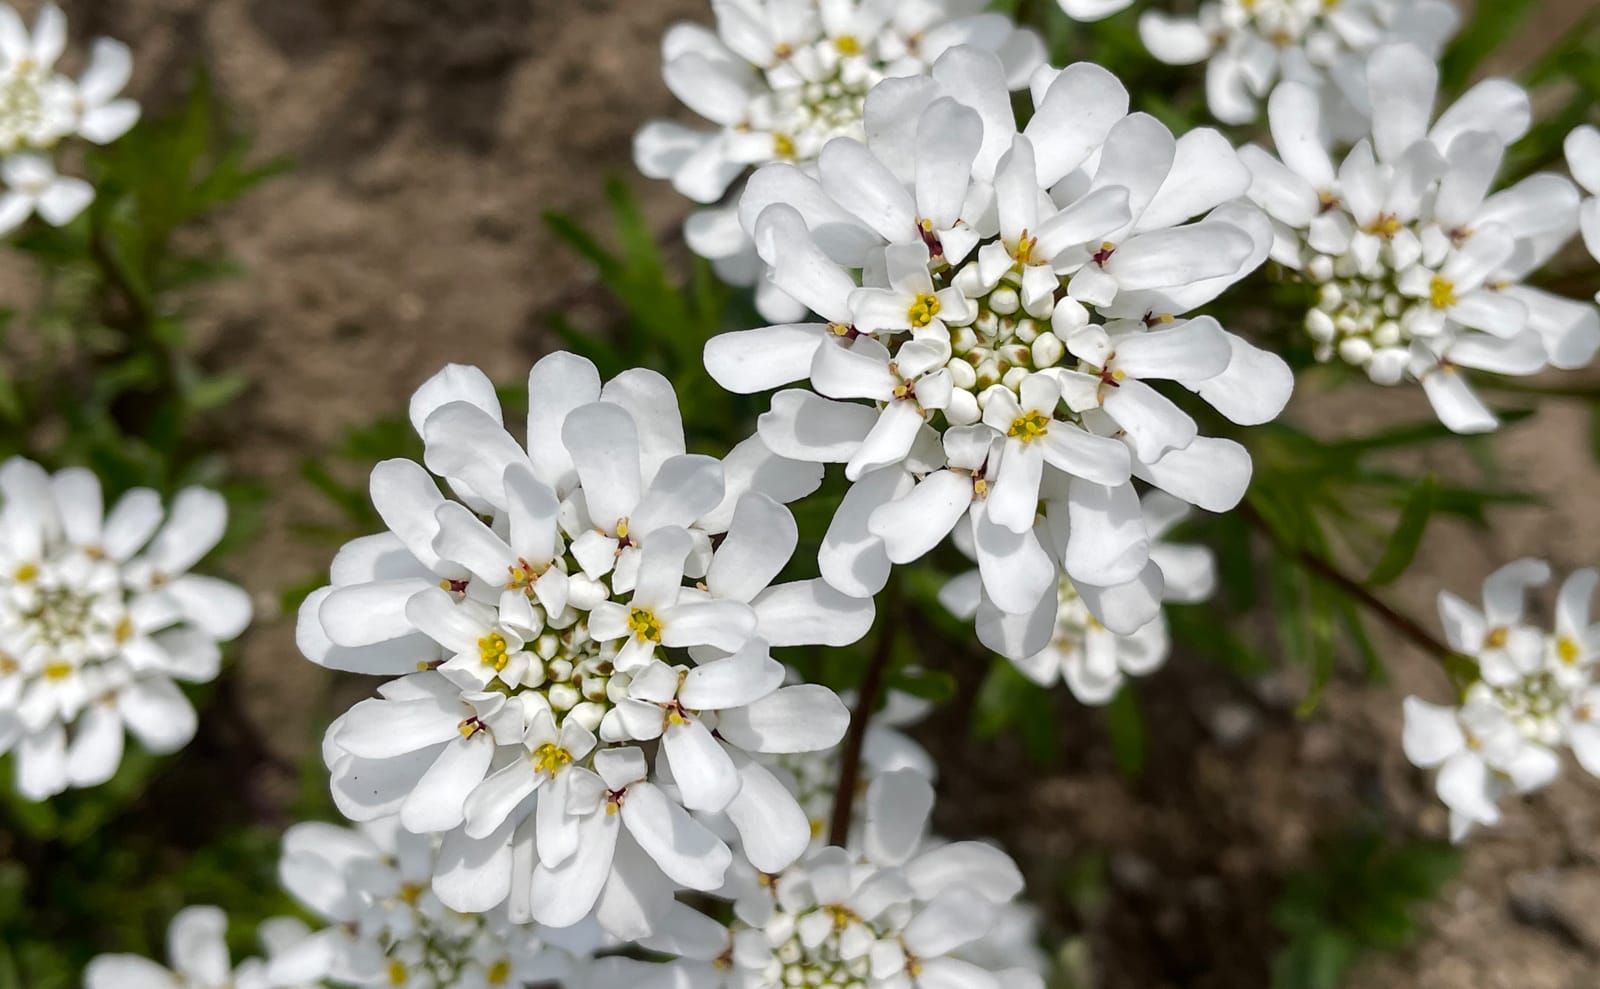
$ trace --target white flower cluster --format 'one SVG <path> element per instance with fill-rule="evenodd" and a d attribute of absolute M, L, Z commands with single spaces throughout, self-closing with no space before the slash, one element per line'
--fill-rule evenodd
<path fill-rule="evenodd" d="M 1591 624 L 1590 604 L 1600 573 L 1592 569 L 1575 570 L 1562 585 L 1556 602 L 1554 629 L 1548 632 L 1524 616 L 1527 590 L 1547 584 L 1551 575 L 1547 563 L 1525 558 L 1497 570 L 1484 581 L 1482 611 L 1446 591 L 1440 594 L 1440 615 L 1451 647 L 1476 661 L 1478 678 L 1464 691 L 1459 705 L 1441 706 L 1413 697 L 1406 698 L 1403 744 L 1407 757 L 1418 766 L 1438 769 L 1437 794 L 1450 810 L 1451 839 L 1459 841 L 1476 825 L 1494 825 L 1501 819 L 1500 800 L 1510 794 L 1526 794 L 1551 784 L 1560 772 L 1559 750 L 1566 746 L 1589 773 L 1600 777 L 1600 684 L 1594 679 L 1600 652 L 1600 624 Z"/>
<path fill-rule="evenodd" d="M 1326 119 L 1335 134 L 1353 139 L 1360 134 L 1373 108 L 1363 83 L 1364 66 L 1373 51 L 1386 44 L 1411 43 L 1435 58 L 1460 24 L 1456 6 L 1446 0 L 1206 0 L 1193 17 L 1174 17 L 1151 9 L 1140 16 L 1139 33 L 1147 48 L 1158 60 L 1180 66 L 1206 61 L 1206 92 L 1210 114 L 1226 124 L 1249 124 L 1257 119 L 1261 103 L 1279 81 L 1292 81 L 1315 89 L 1324 101 Z M 1068 7 L 1076 0 L 1061 0 Z"/>
<path fill-rule="evenodd" d="M 408 833 L 393 816 L 353 829 L 318 823 L 294 825 L 285 835 L 279 873 L 284 888 L 327 926 L 274 956 L 266 972 L 274 985 L 294 985 L 314 979 L 338 986 L 398 989 L 487 989 L 555 983 L 571 986 L 585 961 L 604 943 L 604 936 L 593 923 L 554 933 L 530 924 L 510 924 L 504 907 L 482 914 L 461 914 L 445 906 L 429 888 L 440 846 L 436 838 Z"/>
<path fill-rule="evenodd" d="M 215 679 L 220 667 L 219 642 L 237 637 L 251 620 L 250 600 L 241 588 L 218 579 L 187 573 L 222 537 L 228 513 L 222 496 L 196 487 L 179 492 L 165 521 L 160 497 L 150 489 L 129 490 L 106 514 L 99 480 L 89 471 L 73 467 L 51 475 L 34 462 L 14 457 L 0 464 L 0 753 L 10 752 L 15 760 L 17 789 L 26 798 L 39 801 L 71 787 L 95 786 L 111 778 L 122 760 L 125 728 L 152 752 L 166 754 L 184 747 L 196 732 L 196 712 L 174 681 L 205 682 Z"/>
<path fill-rule="evenodd" d="M 1590 254 L 1600 262 L 1600 130 L 1586 124 L 1571 132 L 1565 142 L 1565 149 L 1569 167 L 1576 181 L 1588 194 L 1580 208 L 1580 225 L 1582 236 Z M 1600 291 L 1596 292 L 1596 301 L 1600 303 Z"/>
<path fill-rule="evenodd" d="M 1600 346 L 1600 315 L 1590 303 L 1566 299 L 1521 283 L 1578 232 L 1579 194 L 1571 182 L 1555 174 L 1537 174 L 1499 192 L 1490 192 L 1504 155 L 1531 124 L 1528 93 L 1508 81 L 1493 79 L 1478 84 L 1431 124 L 1439 71 L 1427 53 L 1408 45 L 1381 47 L 1366 62 L 1364 76 L 1372 111 L 1371 132 L 1336 167 L 1322 125 L 1324 104 L 1316 92 L 1293 81 L 1279 86 L 1268 102 L 1277 157 L 1250 146 L 1240 152 L 1255 177 L 1249 195 L 1272 215 L 1277 229 L 1273 259 L 1302 272 L 1320 292 L 1305 321 L 1320 360 L 1339 359 L 1363 368 L 1375 383 L 1419 380 L 1442 423 L 1460 433 L 1494 430 L 1498 420 L 1471 389 L 1462 368 L 1525 376 L 1546 368 L 1581 368 Z"/>
<path fill-rule="evenodd" d="M 867 141 L 835 139 L 821 153 L 816 177 L 786 164 L 767 165 L 752 176 L 739 208 L 776 283 L 826 320 L 723 334 L 706 345 L 706 368 L 723 387 L 746 394 L 809 379 L 810 389 L 780 390 L 759 422 L 759 436 L 779 455 L 817 463 L 842 463 L 852 484 L 825 538 L 820 561 L 823 577 L 846 594 L 867 598 L 883 587 L 892 564 L 917 560 L 959 527 L 966 528 L 1001 651 L 1025 655 L 1043 647 L 1037 614 L 1053 620 L 1060 568 L 1065 570 L 1099 622 L 1126 635 L 1149 623 L 1160 610 L 1161 571 L 1153 562 L 1134 477 L 1208 510 L 1227 510 L 1242 496 L 1251 472 L 1247 451 L 1232 441 L 1199 436 L 1196 421 L 1149 381 L 1172 380 L 1241 425 L 1265 422 L 1281 412 L 1293 384 L 1287 365 L 1204 317 L 1187 315 L 1260 266 L 1272 244 L 1270 221 L 1250 204 L 1233 202 L 1249 188 L 1250 174 L 1221 135 L 1203 128 L 1177 138 L 1151 116 L 1127 113 L 1128 94 L 1109 72 L 1088 63 L 1037 73 L 1031 90 L 1036 109 L 1026 129 L 1017 130 L 999 60 L 980 50 L 959 46 L 936 60 L 929 76 L 886 80 L 866 100 Z"/>
<path fill-rule="evenodd" d="M 921 0 L 911 4 L 878 0 L 714 0 L 715 32 L 694 24 L 678 24 L 664 35 L 662 50 L 666 84 L 685 105 L 716 127 L 710 131 L 658 120 L 644 125 L 635 138 L 635 159 L 641 171 L 652 178 L 670 179 L 678 191 L 697 203 L 716 204 L 751 166 L 783 160 L 810 170 L 825 144 L 835 137 L 863 137 L 863 108 L 868 91 L 883 78 L 925 74 L 935 59 L 955 45 L 975 45 L 994 52 L 1005 62 L 1009 86 L 1019 89 L 1045 57 L 1040 37 L 969 0 Z M 762 276 L 765 267 L 740 223 L 735 205 L 695 211 L 684 226 L 689 248 L 713 262 L 719 276 L 731 284 L 756 287 L 757 305 L 768 320 L 800 319 L 805 311 Z"/>
<path fill-rule="evenodd" d="M 603 385 L 592 363 L 562 352 L 542 359 L 530 373 L 527 446 L 511 438 L 490 380 L 475 368 L 451 366 L 422 386 L 411 401 L 411 419 L 425 442 L 425 464 L 387 460 L 372 472 L 372 499 L 390 531 L 350 542 L 332 564 L 332 585 L 311 594 L 301 610 L 297 639 L 306 656 L 327 667 L 396 677 L 329 727 L 324 747 L 340 809 L 358 822 L 398 813 L 401 828 L 444 836 L 432 888 L 451 909 L 479 913 L 505 904 L 512 919 L 567 927 L 597 909 L 600 922 L 620 938 L 641 936 L 676 888 L 714 890 L 722 884 L 732 851 L 696 815 L 725 816 L 758 869 L 777 871 L 796 859 L 811 839 L 805 815 L 757 756 L 828 748 L 841 739 L 849 717 L 838 697 L 821 685 L 784 685 L 786 670 L 768 654 L 775 646 L 851 644 L 871 626 L 873 603 L 840 594 L 818 579 L 771 584 L 796 547 L 798 529 L 783 503 L 815 489 L 821 469 L 775 456 L 754 437 L 720 460 L 686 453 L 676 397 L 668 381 L 647 369 L 627 371 Z"/>
<path fill-rule="evenodd" d="M 1164 664 L 1171 646 L 1164 611 L 1127 635 L 1111 631 L 1097 620 L 1068 575 L 1059 577 L 1057 601 L 1044 600 L 1028 624 L 1029 638 L 1008 640 L 995 614 L 982 609 L 981 576 L 975 569 L 953 579 L 941 590 L 940 601 L 962 619 L 978 618 L 978 639 L 1003 654 L 1028 678 L 1044 688 L 1064 681 L 1075 697 L 1084 704 L 1099 705 L 1111 702 L 1127 677 L 1148 675 Z M 1151 540 L 1150 559 L 1161 571 L 1162 602 L 1194 603 L 1208 598 L 1216 586 L 1215 556 L 1205 546 L 1168 543 L 1161 539 L 1188 514 L 1188 506 L 1162 491 L 1151 491 L 1141 499 L 1146 529 Z M 971 545 L 958 538 L 956 544 L 971 555 Z"/>
<path fill-rule="evenodd" d="M 606 964 L 603 987 L 689 985 L 727 989 L 835 987 L 842 989 L 909 989 L 914 986 L 983 989 L 1043 987 L 1038 950 L 1028 943 L 1032 919 L 1011 907 L 1023 884 L 1018 868 L 1002 851 L 978 841 L 940 843 L 927 841 L 927 818 L 934 798 L 930 783 L 913 769 L 900 769 L 878 775 L 867 789 L 859 841 L 847 849 L 832 845 L 814 850 L 785 870 L 771 875 L 739 865 L 718 895 L 732 901 L 732 918 L 724 921 L 678 903 L 644 948 L 676 956 L 674 961 L 652 964 L 615 959 Z"/>
<path fill-rule="evenodd" d="M 273 972 L 280 960 L 305 950 L 311 936 L 304 924 L 292 918 L 274 918 L 261 924 L 258 934 L 267 954 L 266 958 L 250 958 L 233 967 L 226 942 L 228 921 L 225 912 L 213 906 L 194 906 L 180 911 L 169 925 L 167 957 L 170 969 L 146 958 L 129 954 L 100 955 L 91 961 L 84 974 L 84 989 L 321 989 L 321 983 L 313 979 L 283 980 Z"/>
<path fill-rule="evenodd" d="M 106 144 L 125 134 L 139 119 L 138 103 L 118 96 L 131 74 L 131 56 L 125 44 L 108 39 L 95 40 L 85 73 L 75 81 L 55 68 L 67 44 L 66 18 L 53 2 L 42 7 L 31 32 L 9 4 L 0 3 L 0 184 L 0 237 L 10 232 L 35 213 L 56 227 L 72 221 L 93 199 L 94 189 L 83 179 L 58 175 L 51 153 L 63 140 L 76 136 L 97 144 Z"/>

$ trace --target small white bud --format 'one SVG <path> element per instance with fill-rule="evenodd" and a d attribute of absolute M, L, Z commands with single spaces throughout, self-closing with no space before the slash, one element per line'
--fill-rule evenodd
<path fill-rule="evenodd" d="M 1020 308 L 1020 299 L 1015 290 L 1008 286 L 1002 284 L 989 295 L 989 308 L 995 313 L 1006 315 L 1014 313 Z"/>
<path fill-rule="evenodd" d="M 570 710 L 567 717 L 574 720 L 591 732 L 597 731 L 606 711 L 605 706 L 592 702 L 584 702 L 578 704 Z"/>
<path fill-rule="evenodd" d="M 1047 331 L 1038 335 L 1034 340 L 1031 347 L 1031 354 L 1034 367 L 1039 368 L 1053 367 L 1059 363 L 1065 354 L 1065 346 L 1055 334 Z"/>
<path fill-rule="evenodd" d="M 1352 365 L 1364 366 L 1371 360 L 1374 350 L 1371 343 L 1362 337 L 1348 337 L 1339 343 L 1338 351 L 1341 358 Z"/>
<path fill-rule="evenodd" d="M 1309 310 L 1306 317 L 1306 328 L 1308 333 L 1314 341 L 1325 342 L 1332 340 L 1337 331 L 1332 317 L 1326 312 L 1319 308 Z"/>
<path fill-rule="evenodd" d="M 568 711 L 580 702 L 581 696 L 576 688 L 567 683 L 555 683 L 548 689 L 547 696 L 551 706 L 556 711 Z"/>

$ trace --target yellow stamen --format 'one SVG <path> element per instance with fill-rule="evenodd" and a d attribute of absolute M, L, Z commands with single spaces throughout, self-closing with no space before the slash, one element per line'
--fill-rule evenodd
<path fill-rule="evenodd" d="M 1502 625 L 1491 630 L 1487 635 L 1485 639 L 1485 645 L 1489 648 L 1501 648 L 1505 646 L 1508 640 L 1509 630 Z"/>
<path fill-rule="evenodd" d="M 39 573 L 39 567 L 32 563 L 23 563 L 17 567 L 14 573 L 14 579 L 18 582 L 25 583 L 31 581 L 37 577 Z"/>
<path fill-rule="evenodd" d="M 1030 236 L 1027 230 L 1023 230 L 1019 237 L 1017 245 L 1012 251 L 1012 256 L 1017 263 L 1025 266 L 1031 264 L 1033 260 L 1033 251 L 1037 244 L 1037 238 Z"/>
<path fill-rule="evenodd" d="M 1007 436 L 1021 440 L 1024 444 L 1029 443 L 1045 434 L 1048 428 L 1049 419 L 1042 411 L 1034 410 L 1026 412 L 1015 419 L 1008 430 Z"/>
<path fill-rule="evenodd" d="M 849 57 L 861 54 L 862 48 L 860 41 L 852 35 L 840 35 L 832 39 L 835 48 L 842 55 Z"/>
<path fill-rule="evenodd" d="M 537 771 L 553 777 L 563 768 L 572 762 L 572 754 L 567 750 L 552 743 L 545 743 L 531 753 L 531 758 Z"/>
<path fill-rule="evenodd" d="M 779 158 L 786 159 L 796 157 L 796 145 L 790 136 L 780 133 L 774 133 L 773 137 L 774 155 Z"/>
<path fill-rule="evenodd" d="M 662 629 L 660 621 L 652 612 L 645 609 L 634 608 L 630 611 L 628 622 L 630 628 L 639 640 L 657 643 L 661 642 L 662 636 Z"/>
<path fill-rule="evenodd" d="M 49 663 L 45 666 L 43 671 L 46 678 L 52 680 L 62 680 L 68 677 L 74 672 L 74 668 L 71 664 L 64 661 L 57 660 Z"/>
<path fill-rule="evenodd" d="M 912 327 L 927 327 L 940 310 L 941 304 L 935 295 L 919 293 L 908 311 L 908 318 Z"/>
<path fill-rule="evenodd" d="M 114 630 L 114 635 L 117 642 L 121 643 L 125 643 L 133 637 L 134 632 L 134 628 L 130 618 L 124 615 L 117 623 Z"/>
<path fill-rule="evenodd" d="M 1575 665 L 1581 654 L 1580 646 L 1573 639 L 1563 636 L 1557 641 L 1557 652 L 1559 657 L 1564 664 L 1570 666 Z"/>
<path fill-rule="evenodd" d="M 504 671 L 508 662 L 507 649 L 508 645 L 504 637 L 498 633 L 492 632 L 478 640 L 481 661 L 486 665 L 492 666 L 497 672 Z"/>
<path fill-rule="evenodd" d="M 16 672 L 20 667 L 16 660 L 12 657 L 6 654 L 0 653 L 0 674 L 7 674 Z"/>
<path fill-rule="evenodd" d="M 400 888 L 399 892 L 399 896 L 402 901 L 409 905 L 414 905 L 418 900 L 423 891 L 422 887 L 416 884 L 408 883 L 403 883 Z"/>
<path fill-rule="evenodd" d="M 508 982 L 511 972 L 511 967 L 509 962 L 503 959 L 494 963 L 489 969 L 486 976 L 487 982 L 491 985 L 502 985 Z"/>
<path fill-rule="evenodd" d="M 781 42 L 775 45 L 773 52 L 775 58 L 779 60 L 786 60 L 794 54 L 794 50 L 793 46 L 785 42 Z"/>
<path fill-rule="evenodd" d="M 1394 216 L 1390 214 L 1381 214 L 1378 218 L 1364 228 L 1364 232 L 1385 239 L 1391 239 L 1403 229 L 1403 224 Z"/>
<path fill-rule="evenodd" d="M 1430 303 L 1437 309 L 1447 309 L 1457 304 L 1457 298 L 1454 291 L 1455 287 L 1452 282 L 1436 274 L 1430 281 Z"/>
<path fill-rule="evenodd" d="M 461 721 L 458 726 L 458 731 L 463 738 L 470 739 L 485 729 L 484 723 L 475 717 L 469 717 Z"/>
<path fill-rule="evenodd" d="M 387 969 L 388 980 L 392 986 L 402 986 L 407 980 L 408 975 L 405 965 L 401 962 L 396 960 L 390 962 Z"/>

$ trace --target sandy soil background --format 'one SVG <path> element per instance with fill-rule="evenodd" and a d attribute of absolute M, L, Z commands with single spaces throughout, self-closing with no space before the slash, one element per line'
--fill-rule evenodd
<path fill-rule="evenodd" d="M 476 362 L 499 380 L 514 380 L 552 344 L 544 328 L 555 310 L 598 325 L 606 315 L 588 271 L 551 240 L 537 216 L 551 206 L 603 224 L 602 176 L 628 175 L 665 240 L 673 240 L 685 206 L 667 187 L 630 176 L 629 135 L 647 117 L 676 112 L 659 78 L 656 45 L 665 25 L 680 18 L 708 19 L 704 0 L 84 0 L 67 3 L 77 37 L 99 32 L 130 41 L 138 56 L 133 92 L 150 105 L 173 99 L 200 62 L 266 157 L 289 156 L 298 166 L 217 221 L 216 232 L 249 274 L 195 302 L 194 317 L 212 363 L 250 368 L 256 384 L 231 413 L 237 465 L 275 490 L 263 537 L 234 568 L 256 594 L 263 618 L 246 643 L 234 683 L 258 738 L 285 763 L 306 754 L 332 709 L 330 679 L 295 652 L 291 617 L 275 613 L 279 593 L 325 567 L 330 550 L 295 537 L 297 524 L 334 520 L 327 504 L 298 479 L 300 459 L 377 415 L 398 413 L 415 385 L 445 361 Z M 1148 777 L 1131 785 L 1116 774 L 1097 719 L 1062 701 L 1071 747 L 1059 771 L 1033 772 L 1011 746 L 943 744 L 946 833 L 997 835 L 1023 860 L 1036 893 L 1051 906 L 1053 935 L 1084 937 L 1107 988 L 1260 986 L 1276 939 L 1266 912 L 1286 875 L 1304 864 L 1326 823 L 1380 805 L 1416 835 L 1440 835 L 1444 815 L 1399 753 L 1400 698 L 1410 691 L 1445 697 L 1443 677 L 1405 644 L 1381 638 L 1393 675 L 1388 688 L 1337 684 L 1312 720 L 1296 721 L 1293 683 L 1242 684 L 1205 663 L 1176 661 L 1142 693 L 1154 734 Z M 1600 786 L 1573 771 L 1556 789 L 1510 811 L 1506 826 L 1472 840 L 1462 875 L 1427 913 L 1430 932 L 1416 948 L 1365 966 L 1350 984 L 1371 989 L 1577 989 L 1596 985 L 1600 964 Z M 1496 441 L 1514 481 L 1544 494 L 1548 508 L 1502 512 L 1489 536 L 1436 526 L 1397 601 L 1429 624 L 1438 587 L 1471 596 L 1484 573 L 1518 554 L 1546 555 L 1561 569 L 1600 562 L 1600 511 L 1585 408 L 1558 401 Z M 1426 413 L 1415 392 L 1300 395 L 1291 416 L 1340 434 Z M 1066 876 L 1095 854 L 1108 863 L 1104 905 L 1091 913 L 1066 908 Z M 263 762 L 248 779 L 251 806 L 268 819 L 285 816 L 293 779 Z M 1594 0 L 1555 2 L 1533 31 L 1553 38 Z M 928 733 L 960 740 L 966 727 L 944 720 Z"/>

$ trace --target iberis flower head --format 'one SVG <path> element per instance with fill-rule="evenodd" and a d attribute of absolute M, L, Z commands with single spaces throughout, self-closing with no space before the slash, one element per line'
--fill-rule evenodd
<path fill-rule="evenodd" d="M 867 597 L 882 588 L 892 564 L 918 559 L 958 527 L 967 528 L 988 602 L 1007 615 L 1029 615 L 1056 593 L 1058 566 L 1081 583 L 1105 588 L 1140 583 L 1156 593 L 1105 596 L 1100 621 L 1129 633 L 1153 619 L 1160 593 L 1134 477 L 1212 511 L 1231 508 L 1249 483 L 1249 457 L 1235 442 L 1199 436 L 1196 422 L 1167 394 L 1192 391 L 1235 422 L 1254 425 L 1277 415 L 1293 383 L 1283 362 L 1192 312 L 1257 267 L 1270 249 L 1270 223 L 1252 206 L 1233 202 L 1249 185 L 1249 173 L 1217 132 L 1201 129 L 1177 139 L 1151 116 L 1127 113 L 1128 94 L 1107 71 L 1084 62 L 1034 79 L 1035 114 L 1019 132 L 997 58 L 966 46 L 942 55 L 929 76 L 886 80 L 868 97 L 866 142 L 837 138 L 821 154 L 816 178 L 783 163 L 766 166 L 752 177 L 739 206 L 776 283 L 822 318 L 716 336 L 706 345 L 706 367 L 722 386 L 744 394 L 806 381 L 809 388 L 778 391 L 759 423 L 760 437 L 783 457 L 843 465 L 853 485 L 833 519 L 820 556 L 823 576 L 845 593 Z"/>
<path fill-rule="evenodd" d="M 953 579 L 941 590 L 940 599 L 951 612 L 967 620 L 976 617 L 979 640 L 1006 657 L 1029 679 L 1046 688 L 1063 681 L 1081 703 L 1096 705 L 1111 702 L 1127 677 L 1147 675 L 1164 664 L 1171 645 L 1163 611 L 1130 633 L 1120 634 L 1105 627 L 1093 614 L 1105 608 L 1098 599 L 1105 589 L 1089 586 L 1080 587 L 1063 573 L 1059 580 L 1056 600 L 1044 599 L 1033 614 L 1010 616 L 984 603 L 980 573 L 974 570 Z M 1211 596 L 1216 580 L 1215 556 L 1204 546 L 1164 542 L 1162 538 L 1188 514 L 1188 505 L 1161 491 L 1151 491 L 1141 499 L 1146 528 L 1151 540 L 1149 558 L 1159 569 L 1161 581 L 1150 589 L 1141 584 L 1119 591 L 1125 594 L 1132 590 L 1159 595 L 1159 602 L 1194 603 Z M 971 546 L 958 538 L 957 545 L 970 554 Z"/>
<path fill-rule="evenodd" d="M 1563 582 L 1556 600 L 1553 630 L 1540 627 L 1524 616 L 1527 591 L 1550 581 L 1550 567 L 1542 561 L 1523 559 L 1497 570 L 1484 581 L 1482 610 L 1447 592 L 1440 593 L 1440 613 L 1450 646 L 1475 663 L 1476 677 L 1465 689 L 1457 706 L 1440 706 L 1411 696 L 1405 699 L 1404 749 L 1409 760 L 1421 767 L 1439 769 L 1436 791 L 1451 812 L 1451 839 L 1459 841 L 1476 825 L 1495 825 L 1500 819 L 1499 800 L 1509 794 L 1525 794 L 1549 785 L 1560 773 L 1559 749 L 1569 746 L 1580 764 L 1592 774 L 1600 775 L 1600 688 L 1593 677 L 1600 654 L 1600 625 L 1591 624 L 1590 603 L 1600 574 L 1591 568 L 1575 571 Z"/>
<path fill-rule="evenodd" d="M 138 103 L 118 96 L 132 72 L 128 47 L 106 38 L 95 41 L 84 73 L 77 81 L 59 72 L 56 65 L 66 47 L 66 17 L 54 3 L 43 6 L 31 33 L 13 7 L 0 2 L 0 177 L 6 188 L 0 195 L 0 236 L 12 230 L 35 212 L 57 227 L 74 219 L 93 198 L 93 189 L 83 180 L 57 176 L 49 154 L 60 142 L 75 135 L 96 144 L 106 144 L 127 132 L 139 119 Z"/>
<path fill-rule="evenodd" d="M 1304 275 L 1319 293 L 1304 322 L 1321 360 L 1339 359 L 1364 369 L 1375 383 L 1420 382 L 1441 421 L 1459 433 L 1494 430 L 1498 421 L 1465 380 L 1467 368 L 1512 375 L 1584 366 L 1600 346 L 1600 314 L 1590 305 L 1521 284 L 1578 230 L 1579 196 L 1571 181 L 1551 173 L 1537 174 L 1495 193 L 1493 180 L 1510 145 L 1527 131 L 1531 117 L 1527 94 L 1513 83 L 1495 79 L 1481 82 L 1430 124 L 1439 70 L 1426 54 L 1412 46 L 1388 46 L 1373 53 L 1365 72 L 1373 112 L 1371 131 L 1336 166 L 1320 124 L 1324 106 L 1314 90 L 1287 82 L 1270 97 L 1269 113 L 1277 157 L 1252 146 L 1240 151 L 1254 176 L 1249 196 L 1273 216 L 1278 233 L 1272 257 Z"/>
<path fill-rule="evenodd" d="M 1005 62 L 1010 88 L 1021 88 L 1045 55 L 1040 37 L 1000 14 L 979 12 L 981 5 L 955 0 L 897 3 L 880 0 L 714 0 L 715 31 L 687 23 L 670 29 L 662 42 L 666 85 L 684 104 L 714 126 L 705 130 L 657 120 L 642 127 L 635 140 L 635 159 L 641 171 L 652 178 L 670 179 L 679 192 L 698 203 L 717 203 L 750 167 L 782 160 L 810 170 L 825 144 L 835 137 L 863 137 L 863 107 L 869 90 L 883 78 L 925 74 L 941 53 L 956 45 L 978 45 L 996 53 Z M 801 318 L 804 310 L 761 276 L 764 268 L 732 205 L 697 211 L 688 220 L 684 231 L 691 250 L 713 261 L 720 277 L 734 285 L 757 285 L 757 303 L 766 318 L 778 321 Z"/>
<path fill-rule="evenodd" d="M 1574 178 L 1587 194 L 1580 208 L 1580 226 L 1583 239 L 1591 255 L 1600 262 L 1600 129 L 1586 125 L 1577 128 L 1569 134 L 1565 142 L 1565 150 L 1568 164 Z M 1596 301 L 1600 303 L 1600 292 L 1596 293 Z"/>
<path fill-rule="evenodd" d="M 589 361 L 562 352 L 542 359 L 530 373 L 526 444 L 510 436 L 490 380 L 478 369 L 451 365 L 417 390 L 410 418 L 425 441 L 424 464 L 392 459 L 374 468 L 371 496 L 389 531 L 348 543 L 332 564 L 332 584 L 310 595 L 299 614 L 298 642 L 309 659 L 328 667 L 393 677 L 329 728 L 324 749 L 340 809 L 359 822 L 394 814 L 407 832 L 444 836 L 432 889 L 452 909 L 478 913 L 505 903 L 513 918 L 568 927 L 598 907 L 601 922 L 622 937 L 650 929 L 649 911 L 675 887 L 716 889 L 731 857 L 728 847 L 690 814 L 722 812 L 738 825 L 760 866 L 778 870 L 798 856 L 810 839 L 804 813 L 754 756 L 826 748 L 841 739 L 849 715 L 833 692 L 816 685 L 789 685 L 771 647 L 854 642 L 871 626 L 872 603 L 843 595 L 818 579 L 772 584 L 794 550 L 799 534 L 785 503 L 816 488 L 820 468 L 776 456 L 753 437 L 722 460 L 686 453 L 676 395 L 659 373 L 632 369 L 603 384 Z"/>
<path fill-rule="evenodd" d="M 320 986 L 321 966 L 313 961 L 311 974 L 294 975 L 289 969 L 305 965 L 286 966 L 282 963 L 292 957 L 312 954 L 309 930 L 298 920 L 285 917 L 268 919 L 259 926 L 258 934 L 266 953 L 266 958 L 249 958 L 233 966 L 226 941 L 228 918 L 222 910 L 213 906 L 193 906 L 176 913 L 168 929 L 167 961 L 170 968 L 136 954 L 103 954 L 92 959 L 84 974 L 84 989 L 315 989 Z"/>
<path fill-rule="evenodd" d="M 1002 971 L 979 963 L 991 938 L 1027 932 L 1028 918 L 1011 909 L 1024 884 L 1017 866 L 998 848 L 972 841 L 943 844 L 926 841 L 927 816 L 934 796 L 927 780 L 910 769 L 881 774 L 871 785 L 864 803 L 866 818 L 859 845 L 819 848 L 785 870 L 768 874 L 737 868 L 719 895 L 732 899 L 732 920 L 720 920 L 680 903 L 643 947 L 678 957 L 662 964 L 615 959 L 605 962 L 610 985 L 676 984 L 735 989 L 794 986 L 906 989 L 913 986 L 1038 989 L 1044 982 L 1034 967 L 1039 953 L 1022 944 L 1004 956 Z"/>
<path fill-rule="evenodd" d="M 1138 25 L 1140 37 L 1154 57 L 1173 66 L 1206 62 L 1206 93 L 1210 114 L 1225 124 L 1249 124 L 1257 119 L 1262 102 L 1279 81 L 1296 81 L 1322 93 L 1334 133 L 1355 139 L 1371 110 L 1361 79 L 1365 60 L 1374 49 L 1388 43 L 1412 43 L 1435 58 L 1459 25 L 1459 12 L 1446 0 L 1203 0 L 1193 16 L 1172 16 L 1156 9 L 1142 12 Z M 1068 15 L 1083 20 L 1094 20 L 1128 8 L 1133 0 L 1058 0 Z"/>
<path fill-rule="evenodd" d="M 13 753 L 18 792 L 39 801 L 71 787 L 97 786 L 111 778 L 123 758 L 125 729 L 150 751 L 164 755 L 184 747 L 196 732 L 196 712 L 174 681 L 207 682 L 218 676 L 221 642 L 236 638 L 249 623 L 252 607 L 243 589 L 221 580 L 187 572 L 220 541 L 226 524 L 226 504 L 218 493 L 194 487 L 181 491 L 165 513 L 156 491 L 130 490 L 105 513 L 99 480 L 89 471 L 73 467 L 51 475 L 32 461 L 14 457 L 0 465 L 0 751 Z"/>
<path fill-rule="evenodd" d="M 562 931 L 548 931 L 535 925 L 511 923 L 504 907 L 481 913 L 460 913 L 445 906 L 429 887 L 440 850 L 436 837 L 408 833 L 390 816 L 353 829 L 315 822 L 292 826 L 285 834 L 278 873 L 285 889 L 325 926 L 272 960 L 267 974 L 283 982 L 313 974 L 334 986 L 385 987 L 389 989 L 507 989 L 536 984 L 574 984 L 572 977 L 606 938 L 593 923 Z"/>

